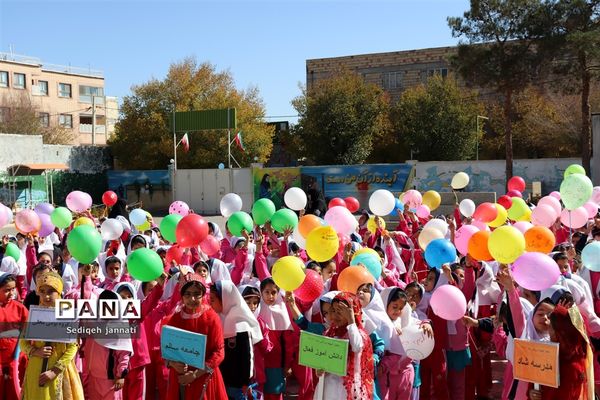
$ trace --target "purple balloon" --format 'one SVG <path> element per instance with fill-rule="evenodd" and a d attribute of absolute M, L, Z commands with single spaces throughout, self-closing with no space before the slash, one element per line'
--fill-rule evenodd
<path fill-rule="evenodd" d="M 45 203 L 41 203 L 37 204 L 34 210 L 38 215 L 44 214 L 51 215 L 55 208 L 53 205 L 43 202 Z"/>
<path fill-rule="evenodd" d="M 38 214 L 39 217 L 41 222 L 41 227 L 38 233 L 39 237 L 45 237 L 49 235 L 54 231 L 55 227 L 52 223 L 50 215 L 46 214 Z"/>
<path fill-rule="evenodd" d="M 513 264 L 512 273 L 515 280 L 520 286 L 529 290 L 540 291 L 548 288 L 556 283 L 560 275 L 560 271 L 555 261 L 549 256 L 545 254 L 536 252 L 528 252 L 521 255 Z"/>

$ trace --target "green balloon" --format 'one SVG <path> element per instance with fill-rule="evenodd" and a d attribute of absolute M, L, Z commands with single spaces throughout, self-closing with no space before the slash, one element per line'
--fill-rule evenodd
<path fill-rule="evenodd" d="M 5 256 L 9 256 L 18 261 L 21 255 L 21 253 L 18 247 L 13 243 L 9 243 L 6 245 L 5 252 Z"/>
<path fill-rule="evenodd" d="M 298 218 L 295 212 L 289 209 L 280 209 L 272 216 L 271 221 L 272 226 L 276 231 L 280 233 L 284 233 L 286 229 L 293 229 L 297 226 L 298 222 Z"/>
<path fill-rule="evenodd" d="M 127 258 L 127 270 L 132 277 L 142 282 L 146 282 L 151 281 L 159 277 L 163 272 L 163 264 L 159 255 L 155 252 L 147 248 L 139 248 L 131 253 Z"/>
<path fill-rule="evenodd" d="M 53 225 L 62 229 L 66 228 L 71 224 L 72 220 L 72 216 L 71 212 L 68 208 L 64 207 L 58 207 L 51 213 L 51 221 Z"/>
<path fill-rule="evenodd" d="M 261 198 L 255 202 L 252 208 L 252 214 L 254 221 L 257 225 L 262 225 L 269 221 L 275 213 L 276 209 L 274 203 L 270 200 L 265 198 Z"/>
<path fill-rule="evenodd" d="M 102 239 L 100 234 L 95 227 L 87 225 L 81 225 L 74 228 L 67 236 L 67 247 L 73 258 L 82 264 L 88 264 L 95 260 L 100 252 L 102 245 Z"/>
<path fill-rule="evenodd" d="M 227 227 L 232 235 L 237 236 L 242 236 L 242 231 L 251 232 L 253 228 L 253 221 L 249 214 L 243 211 L 239 211 L 232 214 L 227 221 Z"/>
<path fill-rule="evenodd" d="M 580 165 L 576 164 L 573 164 L 568 167 L 567 168 L 564 173 L 564 178 L 566 178 L 571 175 L 578 174 L 586 175 L 586 172 L 584 168 Z"/>
<path fill-rule="evenodd" d="M 526 203 L 522 198 L 516 197 L 512 197 L 512 204 L 508 211 L 508 216 L 511 220 L 515 221 L 519 221 L 527 212 L 529 208 Z"/>
<path fill-rule="evenodd" d="M 184 217 L 178 214 L 170 214 L 163 218 L 160 224 L 160 231 L 163 237 L 169 242 L 173 243 L 177 242 L 175 232 L 178 222 Z"/>
<path fill-rule="evenodd" d="M 592 196 L 593 186 L 592 182 L 586 175 L 580 174 L 573 174 L 566 177 L 561 184 L 560 189 L 561 199 L 566 209 L 573 210 L 584 205 Z"/>

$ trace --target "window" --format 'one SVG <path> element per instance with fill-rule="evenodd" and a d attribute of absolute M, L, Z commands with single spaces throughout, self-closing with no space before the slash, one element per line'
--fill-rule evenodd
<path fill-rule="evenodd" d="M 86 103 L 92 103 L 92 96 L 97 96 L 96 102 L 103 105 L 103 99 L 98 98 L 104 96 L 104 91 L 102 87 L 95 87 L 91 86 L 79 85 L 79 101 Z"/>
<path fill-rule="evenodd" d="M 0 71 L 0 87 L 8 87 L 8 72 L 6 71 Z"/>
<path fill-rule="evenodd" d="M 25 89 L 26 82 L 25 81 L 25 74 L 19 73 L 14 73 L 14 76 L 13 87 L 19 89 Z"/>
<path fill-rule="evenodd" d="M 398 89 L 402 87 L 402 72 L 388 72 L 384 77 L 384 87 L 388 89 Z"/>
<path fill-rule="evenodd" d="M 45 81 L 39 80 L 38 83 L 39 94 L 41 95 L 48 96 L 48 81 Z"/>
<path fill-rule="evenodd" d="M 49 113 L 39 113 L 39 117 L 40 123 L 43 127 L 49 127 Z"/>
<path fill-rule="evenodd" d="M 437 68 L 433 69 L 429 69 L 428 72 L 428 77 L 431 77 L 435 75 L 440 75 L 444 78 L 446 78 L 448 74 L 448 72 L 447 68 Z"/>
<path fill-rule="evenodd" d="M 7 107 L 0 107 L 0 123 L 3 123 L 8 121 L 10 113 L 10 109 Z"/>
<path fill-rule="evenodd" d="M 59 97 L 67 98 L 71 98 L 72 96 L 71 88 L 71 84 L 61 83 L 59 83 Z"/>
<path fill-rule="evenodd" d="M 59 117 L 59 126 L 67 128 L 72 128 L 73 126 L 72 115 L 68 114 L 60 114 Z"/>

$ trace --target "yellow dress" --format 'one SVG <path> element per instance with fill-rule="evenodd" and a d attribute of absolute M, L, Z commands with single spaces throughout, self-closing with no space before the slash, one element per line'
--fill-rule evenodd
<path fill-rule="evenodd" d="M 50 343 L 53 349 L 52 355 L 48 358 L 47 370 L 54 369 L 61 370 L 55 379 L 40 387 L 38 382 L 42 371 L 43 358 L 29 355 L 36 348 L 44 347 L 45 342 L 41 341 L 31 341 L 22 339 L 20 342 L 21 351 L 27 354 L 29 359 L 25 373 L 22 392 L 22 399 L 27 400 L 84 400 L 82 384 L 74 362 L 78 349 L 78 345 L 74 343 L 62 343 L 54 342 Z"/>

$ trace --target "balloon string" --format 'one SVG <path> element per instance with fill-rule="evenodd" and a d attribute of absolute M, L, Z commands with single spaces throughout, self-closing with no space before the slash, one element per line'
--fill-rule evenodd
<path fill-rule="evenodd" d="M 568 211 L 569 215 L 569 240 L 571 244 L 572 242 L 572 236 L 573 234 L 572 229 L 571 214 L 571 210 Z"/>

